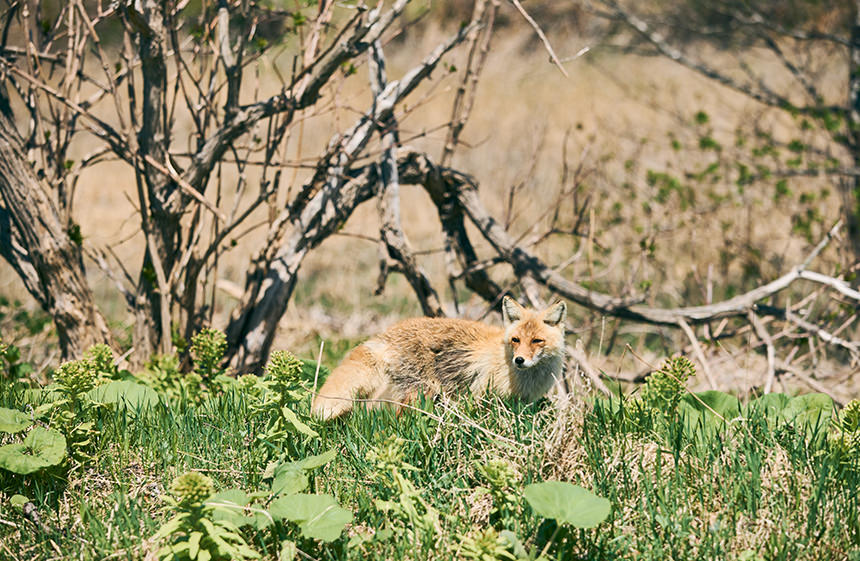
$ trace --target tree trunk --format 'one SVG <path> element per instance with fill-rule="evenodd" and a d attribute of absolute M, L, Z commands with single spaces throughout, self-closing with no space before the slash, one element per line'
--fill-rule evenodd
<path fill-rule="evenodd" d="M 326 185 L 310 200 L 293 224 L 293 232 L 271 260 L 262 255 L 257 258 L 247 276 L 243 300 L 232 316 L 227 329 L 228 347 L 228 360 L 238 372 L 259 374 L 269 355 L 277 324 L 285 312 L 293 291 L 300 266 L 306 254 L 343 225 L 358 205 L 374 195 L 378 180 L 376 169 L 368 168 L 345 185 Z"/>
<path fill-rule="evenodd" d="M 172 349 L 171 331 L 172 299 L 170 277 L 176 261 L 178 248 L 183 248 L 181 222 L 183 203 L 175 181 L 151 165 L 142 162 L 138 172 L 138 186 L 142 223 L 147 243 L 138 285 L 138 307 L 136 312 L 134 361 L 141 364 L 154 352 L 169 353 Z M 139 49 L 143 82 L 141 120 L 137 136 L 138 152 L 142 161 L 149 157 L 156 162 L 163 163 L 167 160 L 171 133 L 168 115 L 167 86 L 165 20 L 164 3 L 160 0 L 147 0 L 141 3 L 142 19 L 147 26 L 138 32 Z"/>
<path fill-rule="evenodd" d="M 65 359 L 77 358 L 90 346 L 97 343 L 111 343 L 112 339 L 105 319 L 97 309 L 84 270 L 81 246 L 70 238 L 67 224 L 63 224 L 55 206 L 36 176 L 32 165 L 26 160 L 24 142 L 17 131 L 7 99 L 0 91 L 0 197 L 5 207 L 0 209 L 0 253 L 12 266 L 23 280 L 28 291 L 52 317 L 56 327 L 62 354 Z"/>

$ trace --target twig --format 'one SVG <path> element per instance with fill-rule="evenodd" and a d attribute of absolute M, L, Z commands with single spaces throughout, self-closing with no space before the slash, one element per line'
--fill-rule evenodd
<path fill-rule="evenodd" d="M 767 365 L 767 369 L 763 391 L 766 394 L 771 393 L 775 377 L 775 351 L 772 339 L 766 328 L 753 311 L 750 311 L 749 318 L 751 323 L 758 336 L 766 346 Z"/>
<path fill-rule="evenodd" d="M 836 394 L 830 389 L 797 368 L 781 361 L 776 361 L 775 366 L 777 370 L 783 371 L 797 377 L 814 390 L 829 396 L 840 406 L 844 406 L 848 400 Z"/>
<path fill-rule="evenodd" d="M 694 353 L 702 365 L 703 371 L 711 389 L 716 389 L 717 386 L 711 371 L 710 366 L 698 341 L 697 337 L 691 327 L 683 318 L 678 318 L 678 326 L 684 331 L 692 346 Z"/>
<path fill-rule="evenodd" d="M 795 324 L 807 332 L 816 336 L 827 343 L 843 347 L 855 356 L 860 354 L 860 346 L 857 342 L 849 341 L 833 335 L 817 325 L 805 320 L 790 310 L 786 310 L 785 316 L 787 320 Z"/>
<path fill-rule="evenodd" d="M 542 42 L 551 59 L 565 77 L 570 77 L 557 56 L 544 32 L 537 23 L 526 11 L 522 6 L 519 0 L 509 0 L 516 8 L 534 30 Z"/>
<path fill-rule="evenodd" d="M 317 363 L 315 371 L 313 391 L 311 395 L 311 403 L 315 399 L 318 381 L 318 378 L 321 365 L 321 359 L 323 351 L 324 345 L 324 340 L 321 340 L 319 353 L 318 354 Z"/>
<path fill-rule="evenodd" d="M 566 352 L 578 365 L 588 377 L 598 390 L 607 395 L 611 395 L 611 392 L 601 378 L 600 374 L 592 367 L 587 358 L 584 351 L 581 347 L 581 341 L 579 345 L 574 346 L 566 345 Z"/>

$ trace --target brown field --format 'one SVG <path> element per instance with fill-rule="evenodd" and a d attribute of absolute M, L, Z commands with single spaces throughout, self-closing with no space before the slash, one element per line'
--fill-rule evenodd
<path fill-rule="evenodd" d="M 800 261 L 839 216 L 838 189 L 823 179 L 792 179 L 787 183 L 794 197 L 775 198 L 772 180 L 749 185 L 741 193 L 729 175 L 737 155 L 748 149 L 735 146 L 739 131 L 752 139 L 755 127 L 787 142 L 802 133 L 807 143 L 821 142 L 812 132 L 799 133 L 797 123 L 780 112 L 766 109 L 663 58 L 641 58 L 599 48 L 599 36 L 559 25 L 550 29 L 550 39 L 562 60 L 591 45 L 592 51 L 566 63 L 567 79 L 553 65 L 528 28 L 515 26 L 499 29 L 454 166 L 478 179 L 484 204 L 503 220 L 510 190 L 517 185 L 511 229 L 515 236 L 542 231 L 560 190 L 577 186 L 577 204 L 590 199 L 592 238 L 555 236 L 538 246 L 538 254 L 555 264 L 583 251 L 564 271 L 567 276 L 615 293 L 640 292 L 647 283 L 650 304 L 662 306 L 704 304 L 708 277 L 716 300 L 775 278 Z M 294 297 L 280 325 L 275 347 L 315 356 L 321 337 L 328 344 L 365 337 L 401 317 L 421 313 L 404 279 L 393 275 L 383 295 L 374 295 L 378 265 L 377 244 L 349 234 L 375 236 L 378 228 L 375 204 L 367 203 L 350 219 L 341 234 L 329 239 L 306 259 Z M 90 169 L 80 182 L 75 214 L 89 243 L 114 245 L 119 256 L 136 271 L 143 245 L 134 207 L 133 173 L 123 163 L 104 163 Z M 625 323 L 610 353 L 604 353 L 617 323 L 573 307 L 574 337 L 585 340 L 595 366 L 608 372 L 635 373 L 648 367 L 625 350 L 626 342 L 646 361 L 656 364 L 664 353 L 679 351 L 686 342 L 671 331 Z M 458 77 L 439 68 L 430 87 L 415 93 L 400 121 L 403 142 L 440 155 Z M 328 90 L 329 112 L 308 116 L 290 139 L 287 158 L 299 161 L 318 153 L 333 133 L 349 126 L 367 100 L 366 69 L 360 67 L 335 96 Z M 438 289 L 446 286 L 438 221 L 422 190 L 403 188 L 403 225 Z M 765 359 L 740 336 L 714 350 L 712 367 L 719 371 L 721 388 L 744 392 L 762 381 Z M 388 44 L 389 79 L 399 76 L 446 35 L 435 27 Z M 264 229 L 256 228 L 220 263 L 218 278 L 241 285 L 249 254 L 263 241 Z M 92 283 L 108 316 L 120 326 L 130 321 L 113 287 L 95 266 L 90 267 Z M 822 220 L 812 225 L 811 241 L 792 230 L 792 215 L 802 211 L 799 194 L 812 193 Z M 684 174 L 700 172 L 718 156 L 697 146 L 704 133 L 720 143 L 724 172 L 719 180 L 696 180 Z M 649 169 L 679 177 L 695 198 L 686 202 L 678 192 L 662 196 L 647 180 Z M 7 263 L 0 264 L 0 293 L 22 299 L 23 290 Z M 838 59 L 819 76 L 834 98 L 845 88 Z M 260 65 L 260 91 L 273 93 L 279 85 L 270 64 L 287 65 L 286 56 Z M 813 269 L 830 274 L 843 259 L 835 243 L 815 262 Z M 215 326 L 224 328 L 233 301 L 223 292 Z M 702 49 L 698 55 L 729 66 L 734 53 Z M 777 80 L 789 79 L 763 58 L 758 70 Z M 826 374 L 846 368 L 823 355 L 818 368 Z M 572 223 L 574 194 L 561 200 L 561 214 Z M 222 180 L 226 201 L 236 170 L 225 165 Z M 485 307 L 475 300 L 464 307 L 466 315 L 483 316 Z M 308 175 L 307 169 L 284 170 L 295 185 Z M 848 395 L 856 391 L 856 383 L 847 378 L 835 390 Z M 189 125 L 186 118 L 175 132 L 179 148 Z M 259 182 L 259 168 L 249 166 L 248 179 L 252 187 Z M 701 110 L 710 116 L 707 125 L 695 125 L 694 115 Z M 504 283 L 511 271 L 501 268 L 493 274 Z M 459 67 L 464 53 L 459 51 L 449 61 Z M 94 144 L 76 146 L 80 155 L 94 149 Z M 804 388 L 791 379 L 783 381 L 789 388 Z M 569 173 L 563 186 L 565 155 Z M 263 211 L 251 223 L 265 221 Z"/>

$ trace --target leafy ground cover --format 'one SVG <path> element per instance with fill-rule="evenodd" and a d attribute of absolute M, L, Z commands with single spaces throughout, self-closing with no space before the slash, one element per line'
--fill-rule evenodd
<path fill-rule="evenodd" d="M 687 393 L 683 382 L 696 373 L 684 358 L 671 359 L 635 394 L 611 399 L 582 396 L 527 404 L 490 398 L 435 399 L 403 410 L 359 410 L 345 419 L 322 425 L 307 415 L 313 387 L 327 372 L 286 352 L 276 353 L 261 376 L 228 377 L 217 365 L 221 334 L 209 330 L 192 341 L 193 374 L 180 375 L 174 357 L 158 357 L 140 374 L 116 370 L 109 348 L 92 348 L 82 360 L 59 366 L 49 387 L 29 388 L 7 377 L 0 389 L 0 558 L 17 559 L 596 559 L 860 559 L 860 522 L 857 499 L 860 465 L 860 405 L 856 402 L 837 412 L 827 396 L 770 394 L 744 404 L 724 392 Z"/>

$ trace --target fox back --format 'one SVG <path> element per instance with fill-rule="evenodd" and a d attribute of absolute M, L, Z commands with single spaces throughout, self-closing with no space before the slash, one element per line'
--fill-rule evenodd
<path fill-rule="evenodd" d="M 313 405 L 314 413 L 326 419 L 340 415 L 350 410 L 355 400 L 366 400 L 371 407 L 381 403 L 406 403 L 413 400 L 420 394 L 430 397 L 441 392 L 452 393 L 467 391 L 479 395 L 488 390 L 533 401 L 544 395 L 561 374 L 563 364 L 565 304 L 561 301 L 542 311 L 528 310 L 506 296 L 503 303 L 504 328 L 467 320 L 443 318 L 416 318 L 403 321 L 352 350 L 321 387 Z"/>

